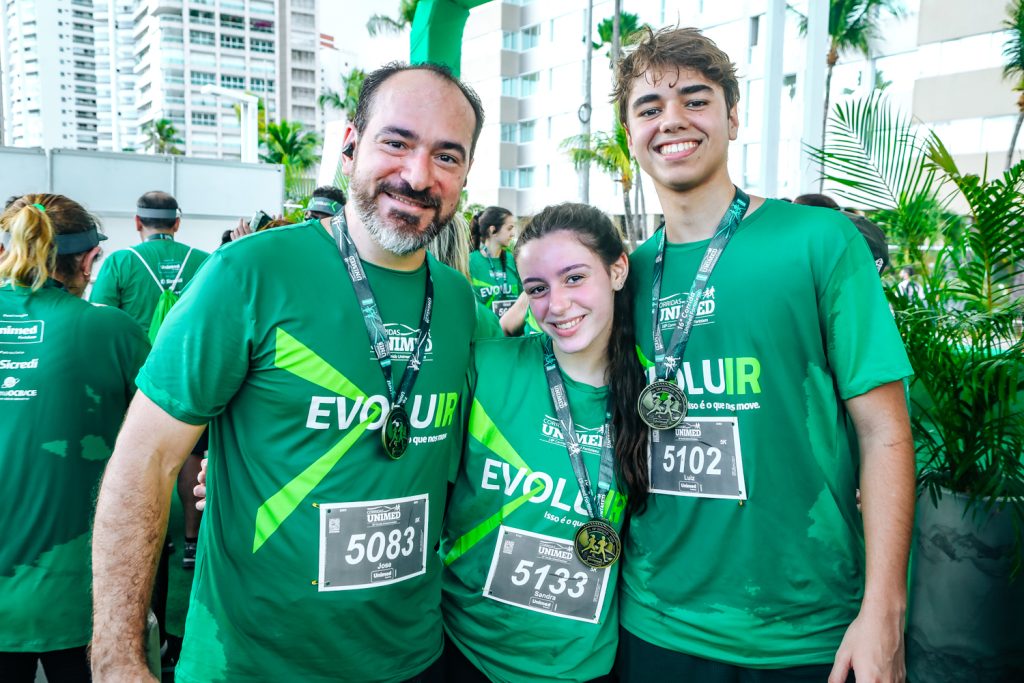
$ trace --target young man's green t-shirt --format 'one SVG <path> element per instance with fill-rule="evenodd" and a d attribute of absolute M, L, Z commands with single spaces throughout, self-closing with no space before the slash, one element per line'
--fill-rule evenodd
<path fill-rule="evenodd" d="M 863 528 L 855 500 L 860 458 L 851 449 L 844 401 L 912 373 L 865 242 L 851 222 L 839 213 L 770 200 L 746 218 L 725 249 L 703 293 L 678 377 L 689 398 L 687 431 L 671 449 L 652 449 L 652 495 L 646 512 L 632 519 L 623 565 L 622 624 L 628 631 L 655 645 L 699 657 L 751 668 L 782 668 L 831 662 L 846 630 L 858 612 L 864 588 Z M 709 242 L 667 245 L 658 325 L 667 345 Z M 658 234 L 632 254 L 630 276 L 636 278 L 636 327 L 642 360 L 653 359 L 651 305 L 652 279 Z"/>
<path fill-rule="evenodd" d="M 474 297 L 463 276 L 430 258 L 435 307 L 421 369 L 406 407 L 412 424 L 411 445 L 401 460 L 391 461 L 381 447 L 380 429 L 390 401 L 381 369 L 372 351 L 357 299 L 335 243 L 317 220 L 250 236 L 216 251 L 169 316 L 138 381 L 141 391 L 176 418 L 195 425 L 211 421 L 208 494 L 182 656 L 176 672 L 179 681 L 401 681 L 420 673 L 441 654 L 440 564 L 436 554 L 451 457 L 459 442 L 457 418 L 476 318 Z M 397 385 L 413 349 L 423 305 L 427 269 L 401 273 L 363 263 L 390 338 L 393 376 Z"/>
<path fill-rule="evenodd" d="M 91 521 L 97 488 L 134 389 L 133 380 L 150 347 L 138 326 L 120 310 L 87 304 L 52 281 L 38 291 L 4 282 L 0 287 L 0 458 L 3 541 L 0 545 L 0 652 L 43 652 L 80 647 L 91 639 Z"/>
<path fill-rule="evenodd" d="M 145 331 L 149 331 L 154 311 L 163 290 L 173 287 L 174 293 L 179 294 L 193 278 L 209 254 L 175 241 L 168 235 L 161 234 L 129 249 L 119 250 L 106 257 L 90 293 L 90 301 L 122 309 L 138 322 Z"/>
<path fill-rule="evenodd" d="M 584 681 L 608 674 L 614 661 L 618 628 L 616 588 L 619 565 L 593 570 L 575 560 L 571 543 L 579 527 L 588 520 L 545 377 L 542 336 L 479 341 L 475 348 L 466 443 L 445 522 L 441 551 L 445 563 L 443 604 L 446 634 L 474 666 L 496 681 Z M 607 406 L 607 388 L 597 388 L 573 381 L 563 374 L 571 412 L 593 489 L 597 488 Z M 614 481 L 603 506 L 607 520 L 620 531 L 625 520 L 625 498 Z"/>

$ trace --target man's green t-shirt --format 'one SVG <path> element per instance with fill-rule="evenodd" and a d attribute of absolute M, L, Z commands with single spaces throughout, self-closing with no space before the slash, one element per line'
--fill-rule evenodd
<path fill-rule="evenodd" d="M 476 343 L 466 443 L 445 522 L 441 549 L 445 564 L 443 608 L 447 635 L 476 667 L 494 681 L 586 681 L 609 673 L 617 646 L 618 615 L 616 592 L 618 564 L 606 569 L 591 569 L 576 561 L 571 548 L 575 532 L 588 520 L 544 374 L 543 336 L 480 341 Z M 563 374 L 572 415 L 593 489 L 597 489 L 608 390 L 576 382 Z M 625 498 L 614 481 L 604 506 L 606 518 L 620 531 L 624 520 Z"/>
<path fill-rule="evenodd" d="M 176 672 L 178 681 L 402 681 L 427 668 L 441 654 L 440 563 L 436 554 L 451 458 L 457 456 L 460 402 L 476 319 L 474 297 L 464 277 L 430 257 L 429 266 L 434 285 L 433 317 L 421 369 L 406 407 L 412 423 L 412 443 L 403 458 L 392 462 L 382 450 L 380 429 L 390 401 L 380 366 L 372 351 L 356 296 L 335 243 L 318 221 L 312 221 L 252 235 L 216 251 L 169 315 L 138 381 L 139 389 L 171 415 L 192 425 L 211 422 L 208 493 L 183 651 Z M 400 273 L 363 263 L 388 333 L 394 381 L 398 384 L 414 346 L 423 304 L 427 269 Z"/>
<path fill-rule="evenodd" d="M 0 557 L 0 652 L 38 652 L 80 647 L 91 640 L 91 523 L 97 487 L 134 389 L 133 380 L 150 347 L 138 326 L 122 311 L 88 304 L 51 282 L 37 291 L 7 283 L 0 285 L 0 472 L 1 528 Z"/>
<path fill-rule="evenodd" d="M 161 235 L 133 247 L 135 253 L 130 249 L 119 250 L 106 257 L 90 293 L 90 301 L 122 309 L 135 319 L 144 330 L 149 331 L 154 311 L 162 291 L 172 285 L 180 272 L 181 276 L 173 290 L 179 295 L 195 275 L 209 254 L 194 248 L 189 255 L 190 247 Z"/>
<path fill-rule="evenodd" d="M 689 397 L 690 417 L 718 418 L 719 422 L 701 422 L 703 442 L 692 442 L 689 454 L 665 451 L 649 463 L 653 473 L 682 471 L 680 489 L 693 477 L 712 490 L 725 476 L 740 481 L 747 500 L 720 492 L 721 498 L 653 493 L 646 513 L 633 517 L 623 565 L 622 620 L 624 628 L 656 646 L 754 669 L 831 663 L 847 627 L 857 615 L 864 588 L 863 528 L 856 504 L 859 458 L 850 446 L 844 401 L 912 373 L 865 242 L 851 222 L 839 213 L 769 200 L 744 220 L 724 251 L 704 291 L 678 376 Z M 667 346 L 708 241 L 667 245 L 660 305 L 660 328 Z M 652 277 L 658 234 L 633 253 L 631 276 L 637 279 L 636 328 L 642 360 L 653 359 L 651 307 Z M 739 432 L 735 466 L 713 449 L 733 440 L 731 419 Z"/>
<path fill-rule="evenodd" d="M 503 266 L 501 257 L 488 257 L 479 250 L 475 250 L 469 254 L 469 267 L 472 285 L 479 301 L 500 316 L 508 306 L 517 299 L 522 290 L 522 284 L 511 254 L 506 252 Z"/>

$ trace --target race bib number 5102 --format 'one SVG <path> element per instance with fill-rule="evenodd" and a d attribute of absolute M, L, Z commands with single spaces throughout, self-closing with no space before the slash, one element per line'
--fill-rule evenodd
<path fill-rule="evenodd" d="M 649 457 L 650 492 L 671 495 L 745 500 L 747 496 L 736 417 L 702 417 L 685 419 L 677 428 L 665 430 L 651 430 L 648 449 Z"/>
<path fill-rule="evenodd" d="M 608 580 L 608 568 L 598 569 L 585 566 L 574 553 L 572 541 L 503 526 L 499 530 L 498 538 L 490 569 L 483 592 L 486 597 L 515 606 L 560 617 L 595 623 L 599 622 Z"/>
<path fill-rule="evenodd" d="M 372 588 L 399 582 L 425 573 L 427 560 L 428 496 L 424 495 L 384 500 L 344 503 L 321 504 L 319 590 L 324 591 Z"/>

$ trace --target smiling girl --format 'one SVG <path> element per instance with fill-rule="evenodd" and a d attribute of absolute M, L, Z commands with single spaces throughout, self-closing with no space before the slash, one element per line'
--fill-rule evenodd
<path fill-rule="evenodd" d="M 445 566 L 443 606 L 447 636 L 447 674 L 450 680 L 544 680 L 573 681 L 605 680 L 615 657 L 618 627 L 616 589 L 622 529 L 627 509 L 644 497 L 636 484 L 645 481 L 646 431 L 632 404 L 644 381 L 635 353 L 631 297 L 627 284 L 628 262 L 620 234 L 600 210 L 574 203 L 546 208 L 531 221 L 516 243 L 516 261 L 531 308 L 545 335 L 478 342 L 470 378 L 467 437 L 443 533 L 441 551 Z"/>

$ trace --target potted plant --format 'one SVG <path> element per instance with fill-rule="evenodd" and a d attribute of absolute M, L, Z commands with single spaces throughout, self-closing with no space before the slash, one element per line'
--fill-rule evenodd
<path fill-rule="evenodd" d="M 1024 681 L 1024 650 L 1021 646 L 1020 614 L 1024 611 L 1024 413 L 1024 342 L 1021 335 L 1024 301 L 1024 161 L 997 177 L 962 173 L 939 137 L 919 130 L 877 95 L 834 108 L 825 147 L 811 151 L 842 198 L 875 212 L 873 218 L 898 242 L 895 264 L 913 265 L 917 274 L 913 288 L 899 287 L 890 275 L 884 283 L 915 374 L 908 385 L 911 420 L 918 460 L 919 486 L 907 635 L 908 674 L 916 681 Z M 951 208 L 967 212 L 965 218 L 948 215 Z"/>

